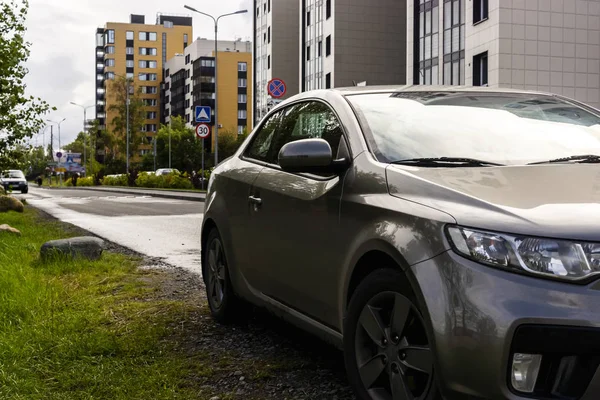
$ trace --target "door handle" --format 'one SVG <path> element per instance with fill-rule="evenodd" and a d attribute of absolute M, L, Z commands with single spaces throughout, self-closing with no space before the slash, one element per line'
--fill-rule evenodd
<path fill-rule="evenodd" d="M 262 199 L 254 196 L 249 196 L 249 202 L 253 204 L 258 206 L 262 205 Z"/>

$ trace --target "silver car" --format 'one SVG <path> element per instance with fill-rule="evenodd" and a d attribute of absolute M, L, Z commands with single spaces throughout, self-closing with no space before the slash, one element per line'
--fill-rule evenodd
<path fill-rule="evenodd" d="M 349 381 L 359 399 L 600 399 L 600 148 L 600 112 L 562 96 L 493 89 L 418 87 L 365 87 L 310 92 L 297 95 L 270 111 L 234 156 L 221 163 L 212 173 L 206 198 L 202 234 L 203 273 L 211 311 L 218 320 L 227 321 L 243 315 L 243 302 L 252 302 L 343 348 Z"/>

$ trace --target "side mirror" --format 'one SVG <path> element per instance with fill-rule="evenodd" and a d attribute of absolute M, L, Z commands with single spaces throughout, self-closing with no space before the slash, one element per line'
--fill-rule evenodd
<path fill-rule="evenodd" d="M 332 150 L 328 142 L 322 139 L 316 138 L 312 139 L 302 139 L 288 143 L 282 147 L 279 153 L 278 158 L 279 165 L 284 171 L 291 172 L 303 172 L 307 173 L 328 172 L 334 172 L 347 164 L 346 160 L 334 160 L 332 154 Z"/>

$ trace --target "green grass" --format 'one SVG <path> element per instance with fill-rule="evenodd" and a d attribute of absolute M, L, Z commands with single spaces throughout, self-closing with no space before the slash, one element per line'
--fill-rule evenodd
<path fill-rule="evenodd" d="M 202 394 L 202 389 L 189 384 L 186 379 L 191 375 L 208 376 L 212 370 L 202 365 L 200 355 L 193 358 L 175 349 L 177 342 L 186 339 L 169 340 L 178 321 L 187 313 L 190 306 L 181 301 L 167 301 L 153 295 L 158 289 L 153 279 L 159 272 L 137 270 L 139 260 L 119 254 L 107 253 L 98 261 L 56 259 L 44 264 L 39 258 L 39 248 L 44 241 L 75 235 L 59 223 L 42 218 L 27 206 L 24 214 L 0 214 L 0 220 L 22 231 L 23 237 L 0 234 L 0 399 L 169 399 L 210 398 L 209 394 Z"/>

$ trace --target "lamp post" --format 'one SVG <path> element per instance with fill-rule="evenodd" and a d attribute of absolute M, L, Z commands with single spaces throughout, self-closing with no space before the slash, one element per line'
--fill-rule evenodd
<path fill-rule="evenodd" d="M 84 113 L 83 127 L 84 137 L 84 144 L 83 148 L 84 152 L 84 176 L 87 176 L 87 153 L 86 149 L 87 145 L 85 138 L 86 129 L 86 123 L 87 119 L 86 114 L 87 109 L 90 108 L 95 107 L 95 105 L 85 106 L 74 102 L 70 102 L 70 104 L 77 106 L 82 108 Z"/>
<path fill-rule="evenodd" d="M 58 139 L 59 143 L 58 150 L 60 153 L 61 149 L 61 145 L 60 130 L 60 126 L 66 119 L 67 118 L 63 118 L 62 120 L 58 122 L 54 121 L 48 119 L 47 121 L 58 125 Z M 62 174 L 59 174 L 60 182 L 61 186 L 62 184 Z M 60 167 L 60 158 L 58 158 L 58 164 Z"/>
<path fill-rule="evenodd" d="M 134 79 L 112 72 L 113 75 L 126 79 L 127 86 L 126 87 L 126 174 L 129 174 L 129 156 L 130 128 L 129 116 L 130 96 L 130 82 Z"/>
<path fill-rule="evenodd" d="M 217 64 L 218 42 L 218 24 L 219 20 L 223 17 L 240 14 L 247 13 L 247 9 L 241 10 L 236 11 L 231 13 L 223 14 L 215 18 L 215 17 L 209 14 L 200 11 L 190 6 L 186 5 L 183 7 L 189 10 L 203 15 L 212 18 L 214 23 L 215 37 L 215 80 L 215 126 L 214 130 L 215 146 L 215 158 L 214 163 L 216 168 L 218 161 L 218 126 L 219 128 L 218 119 L 218 104 L 217 89 L 218 85 L 217 78 Z"/>

